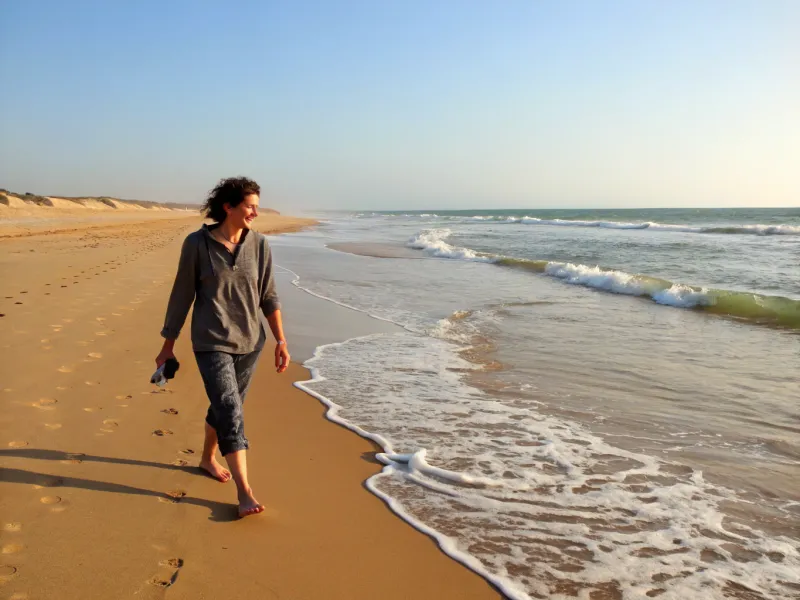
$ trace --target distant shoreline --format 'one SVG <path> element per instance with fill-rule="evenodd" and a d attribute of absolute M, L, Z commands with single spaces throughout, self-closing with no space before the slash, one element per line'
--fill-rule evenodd
<path fill-rule="evenodd" d="M 200 205 L 185 205 L 138 201 L 126 201 L 108 197 L 91 197 L 69 198 L 54 196 L 38 196 L 31 194 L 21 194 L 0 190 L 0 238 L 15 238 L 23 236 L 42 235 L 58 232 L 85 232 L 102 228 L 116 227 L 158 220 L 195 219 L 201 223 Z M 271 209 L 261 209 L 262 217 L 260 225 L 273 232 L 294 231 L 318 224 L 316 220 L 285 216 Z"/>
<path fill-rule="evenodd" d="M 14 192 L 0 188 L 0 206 L 15 208 L 24 208 L 30 206 L 35 206 L 57 208 L 67 208 L 120 209 L 143 209 L 197 211 L 201 210 L 201 205 L 183 203 L 120 199 L 112 196 L 80 196 L 42 195 Z M 280 214 L 277 210 L 265 208 L 261 212 Z"/>

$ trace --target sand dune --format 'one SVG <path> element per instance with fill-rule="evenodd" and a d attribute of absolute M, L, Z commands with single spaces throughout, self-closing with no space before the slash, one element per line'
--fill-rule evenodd
<path fill-rule="evenodd" d="M 138 204 L 131 202 L 108 198 L 82 198 L 70 199 L 58 197 L 29 197 L 0 192 L 0 238 L 44 234 L 82 229 L 94 229 L 101 227 L 118 226 L 133 222 L 147 222 L 153 220 L 161 220 L 188 219 L 197 221 L 199 217 L 199 205 L 188 209 L 160 205 L 152 203 Z M 267 227 L 276 226 L 283 229 L 287 228 L 293 230 L 308 224 L 311 220 L 300 220 L 271 213 L 268 221 L 262 221 Z"/>

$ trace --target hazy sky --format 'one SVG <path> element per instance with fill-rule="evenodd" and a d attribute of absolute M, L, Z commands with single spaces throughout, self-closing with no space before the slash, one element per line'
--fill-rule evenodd
<path fill-rule="evenodd" d="M 800 206 L 800 0 L 580 1 L 534 0 L 209 2 L 187 1 L 29 1 L 0 3 L 0 187 L 43 194 L 104 195 L 163 201 L 198 202 L 220 177 L 245 173 L 263 184 L 262 204 L 285 210 L 316 207 L 374 209 L 441 208 L 683 206 Z"/>

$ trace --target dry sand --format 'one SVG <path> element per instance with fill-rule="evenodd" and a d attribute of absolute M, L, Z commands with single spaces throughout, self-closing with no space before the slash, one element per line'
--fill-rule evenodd
<path fill-rule="evenodd" d="M 221 484 L 201 474 L 195 466 L 202 444 L 202 423 L 207 403 L 186 334 L 175 348 L 182 365 L 177 377 L 163 392 L 148 383 L 161 342 L 158 336 L 182 238 L 200 222 L 169 211 L 143 221 L 140 211 L 123 222 L 53 220 L 47 227 L 60 232 L 44 235 L 42 226 L 32 226 L 27 236 L 0 238 L 0 366 L 0 396 L 4 410 L 0 414 L 0 596 L 17 600 L 111 598 L 250 599 L 460 599 L 501 597 L 485 581 L 441 553 L 434 542 L 395 517 L 382 502 L 363 487 L 363 481 L 378 470 L 370 443 L 324 419 L 321 404 L 290 384 L 309 377 L 306 370 L 294 364 L 284 375 L 276 375 L 267 350 L 256 375 L 246 404 L 251 482 L 267 513 L 237 521 L 233 483 Z M 304 221 L 272 216 L 260 218 L 260 231 L 302 227 Z"/>

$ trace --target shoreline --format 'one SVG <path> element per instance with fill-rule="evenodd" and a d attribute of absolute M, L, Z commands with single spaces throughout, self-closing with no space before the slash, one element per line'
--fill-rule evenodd
<path fill-rule="evenodd" d="M 317 400 L 324 408 L 324 419 L 362 438 L 376 449 L 375 457 L 381 468 L 365 480 L 364 487 L 383 502 L 390 511 L 412 528 L 434 541 L 441 552 L 470 571 L 484 579 L 505 598 L 512 600 L 527 598 L 526 594 L 514 589 L 513 584 L 506 579 L 494 575 L 474 556 L 458 548 L 448 536 L 418 519 L 405 509 L 397 499 L 381 490 L 375 482 L 382 476 L 389 476 L 403 465 L 416 458 L 412 455 L 396 454 L 387 440 L 379 434 L 368 431 L 338 415 L 341 405 L 309 386 L 327 380 L 320 368 L 309 365 L 323 355 L 326 349 L 375 336 L 410 333 L 407 329 L 396 323 L 316 293 L 302 286 L 302 280 L 298 274 L 276 263 L 278 267 L 294 278 L 292 288 L 302 296 L 310 297 L 314 303 L 324 302 L 328 311 L 338 311 L 337 317 L 347 319 L 346 315 L 351 315 L 347 335 L 340 330 L 338 339 L 326 339 L 318 336 L 310 352 L 308 346 L 302 349 L 302 366 L 309 371 L 309 378 L 292 383 L 295 387 Z M 325 245 L 330 250 L 382 259 L 389 258 L 410 258 L 401 252 L 406 249 L 386 244 L 343 243 Z M 423 451 L 417 457 L 424 462 L 425 458 Z M 285 294 L 285 285 L 280 293 Z"/>
<path fill-rule="evenodd" d="M 338 416 L 337 412 L 341 407 L 332 400 L 308 387 L 314 383 L 324 381 L 325 377 L 315 367 L 307 367 L 310 373 L 310 378 L 303 381 L 295 381 L 294 386 L 319 401 L 325 408 L 324 417 L 329 421 L 357 435 L 371 444 L 379 451 L 375 453 L 376 460 L 383 465 L 381 469 L 365 480 L 364 487 L 372 494 L 383 502 L 390 511 L 412 528 L 434 541 L 441 552 L 476 575 L 482 578 L 498 592 L 500 600 L 524 600 L 529 597 L 523 592 L 513 589 L 511 582 L 493 574 L 475 557 L 468 553 L 460 550 L 446 535 L 412 516 L 397 499 L 379 489 L 374 480 L 383 475 L 391 476 L 399 465 L 406 464 L 415 458 L 418 453 L 407 455 L 393 453 L 390 443 L 380 435 L 363 429 Z M 316 347 L 315 358 L 329 346 L 339 345 L 334 343 Z M 424 453 L 419 453 L 419 459 L 425 461 Z M 355 337 L 344 342 L 360 339 Z"/>
<path fill-rule="evenodd" d="M 487 582 L 443 554 L 432 541 L 394 516 L 381 499 L 366 491 L 364 482 L 380 470 L 372 443 L 340 427 L 331 427 L 318 400 L 292 385 L 309 377 L 308 370 L 295 363 L 280 377 L 270 367 L 270 351 L 264 354 L 248 397 L 249 466 L 255 491 L 268 508 L 263 516 L 235 519 L 235 489 L 200 475 L 195 465 L 202 442 L 202 418 L 207 404 L 186 335 L 180 336 L 176 349 L 183 368 L 165 390 L 157 391 L 148 383 L 158 339 L 158 322 L 166 305 L 181 241 L 190 228 L 185 219 L 129 223 L 86 239 L 73 233 L 2 239 L 9 290 L 0 303 L 0 351 L 6 370 L 1 393 L 8 408 L 0 418 L 2 433 L 0 499 L 3 552 L 0 587 L 12 597 L 100 597 L 187 598 L 236 596 L 310 598 L 501 598 Z M 264 216 L 259 231 L 271 227 Z"/>
<path fill-rule="evenodd" d="M 389 224 L 374 229 L 343 222 L 341 228 L 277 239 L 287 266 L 303 276 L 297 284 L 341 304 L 403 324 L 411 335 L 361 337 L 317 352 L 318 358 L 306 363 L 324 377 L 308 387 L 340 406 L 335 412 L 369 438 L 372 432 L 390 441 L 399 477 L 373 476 L 367 484 L 398 500 L 411 517 L 446 535 L 510 587 L 537 596 L 567 590 L 576 595 L 697 593 L 704 573 L 756 590 L 779 593 L 797 582 L 789 565 L 795 565 L 792 472 L 798 444 L 791 434 L 791 378 L 776 364 L 791 358 L 791 336 L 680 311 L 652 308 L 634 298 L 609 298 L 550 280 L 466 261 L 416 263 L 385 259 L 409 232 Z M 736 388 L 752 391 L 754 365 L 775 395 L 761 392 L 762 407 L 746 407 Z M 462 363 L 474 357 L 457 350 L 465 344 L 476 348 L 479 358 L 502 361 L 508 368 L 475 370 Z M 732 556 L 719 535 L 751 530 Z M 673 564 L 660 561 L 662 548 L 671 549 L 680 540 L 680 555 Z M 737 346 L 743 365 L 714 343 L 722 338 Z M 582 548 L 583 555 L 543 550 L 552 540 L 561 548 Z M 706 548 L 716 548 L 720 563 L 708 567 Z M 476 488 L 463 475 L 492 478 Z M 780 545 L 787 549 L 779 558 L 764 549 Z M 763 563 L 740 566 L 744 554 Z M 663 586 L 648 574 L 676 580 Z M 717 526 L 703 530 L 708 514 Z M 633 568 L 623 573 L 616 566 L 626 562 Z M 696 403 L 698 395 L 718 402 Z M 773 415 L 759 419 L 767 406 Z"/>

